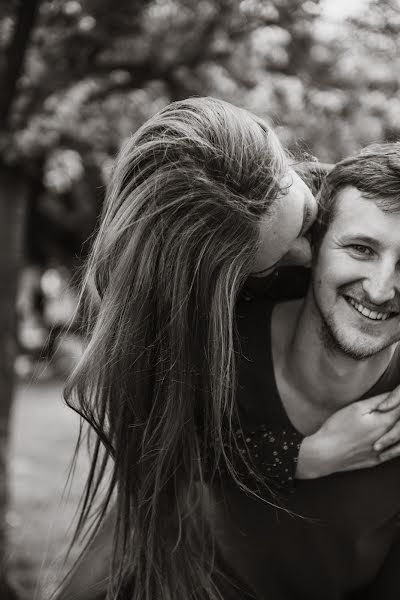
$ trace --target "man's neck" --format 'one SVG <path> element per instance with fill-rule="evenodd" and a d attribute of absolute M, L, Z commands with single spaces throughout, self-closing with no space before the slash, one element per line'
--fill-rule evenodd
<path fill-rule="evenodd" d="M 345 355 L 342 351 L 328 346 L 321 335 L 318 316 L 311 298 L 306 299 L 283 303 L 276 306 L 273 315 L 272 332 L 274 363 L 279 391 L 288 414 L 293 410 L 292 415 L 303 432 L 309 433 L 317 428 L 323 421 L 340 408 L 360 398 L 377 382 L 388 366 L 393 355 L 395 345 L 365 360 L 357 360 Z M 311 424 L 308 428 L 302 424 Z"/>

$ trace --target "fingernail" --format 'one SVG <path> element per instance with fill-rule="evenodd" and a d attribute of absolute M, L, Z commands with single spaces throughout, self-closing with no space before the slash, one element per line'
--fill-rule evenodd
<path fill-rule="evenodd" d="M 378 443 L 374 445 L 374 450 L 378 452 L 382 449 L 382 444 Z"/>

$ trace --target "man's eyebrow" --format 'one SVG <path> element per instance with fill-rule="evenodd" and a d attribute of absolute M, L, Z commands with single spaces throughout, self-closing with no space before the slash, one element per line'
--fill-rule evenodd
<path fill-rule="evenodd" d="M 354 241 L 355 240 L 370 245 L 380 248 L 384 245 L 381 240 L 356 231 L 354 232 L 347 233 L 340 238 L 342 242 Z"/>

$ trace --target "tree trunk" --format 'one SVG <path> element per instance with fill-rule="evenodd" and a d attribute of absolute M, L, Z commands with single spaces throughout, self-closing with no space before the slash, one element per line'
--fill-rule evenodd
<path fill-rule="evenodd" d="M 7 452 L 9 433 L 10 412 L 13 398 L 14 380 L 14 365 L 16 350 L 16 317 L 15 310 L 17 286 L 23 251 L 23 236 L 25 215 L 29 188 L 29 182 L 19 169 L 0 164 L 0 346 L 1 350 L 0 355 L 0 599 L 5 600 L 10 600 L 16 597 L 6 584 L 6 546 L 5 515 L 8 498 L 7 473 Z"/>
<path fill-rule="evenodd" d="M 16 24 L 11 41 L 5 52 L 5 68 L 0 77 L 0 131 L 8 129 L 9 118 L 15 99 L 18 81 L 22 73 L 27 49 L 32 33 L 39 6 L 39 0 L 18 0 L 16 7 Z"/>

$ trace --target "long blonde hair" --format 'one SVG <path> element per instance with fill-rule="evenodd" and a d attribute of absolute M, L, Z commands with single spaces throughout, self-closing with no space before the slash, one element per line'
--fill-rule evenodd
<path fill-rule="evenodd" d="M 98 231 L 86 269 L 83 292 L 88 344 L 66 391 L 67 401 L 97 433 L 77 535 L 81 532 L 94 505 L 101 483 L 108 482 L 96 523 L 101 522 L 111 498 L 115 496 L 117 520 L 112 571 L 108 597 L 136 600 L 214 600 L 221 597 L 213 581 L 214 535 L 207 517 L 207 502 L 200 484 L 211 477 L 222 460 L 235 479 L 235 472 L 223 443 L 231 438 L 231 428 L 235 413 L 235 340 L 234 315 L 237 296 L 250 271 L 258 244 L 258 222 L 268 211 L 280 192 L 280 181 L 287 167 L 286 155 L 271 128 L 251 113 L 214 98 L 194 98 L 170 104 L 143 125 L 125 144 L 115 162 Z M 106 463 L 111 461 L 111 478 L 105 479 Z"/>

